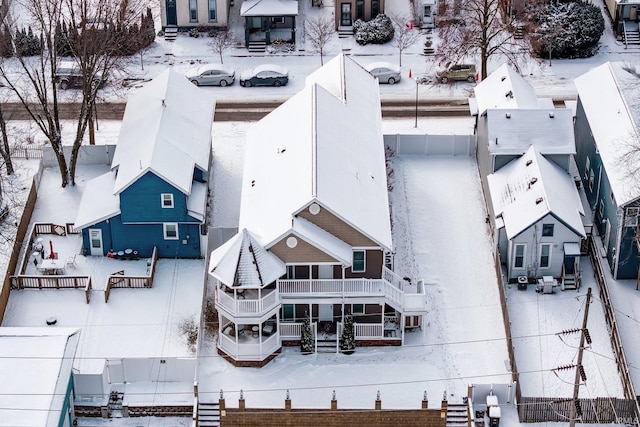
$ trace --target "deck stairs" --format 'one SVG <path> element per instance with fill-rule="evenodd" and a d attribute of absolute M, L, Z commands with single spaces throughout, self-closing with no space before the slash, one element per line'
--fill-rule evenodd
<path fill-rule="evenodd" d="M 348 38 L 352 37 L 354 33 L 353 31 L 353 27 L 339 27 L 338 32 L 338 37 L 341 38 Z"/>
<path fill-rule="evenodd" d="M 198 402 L 198 420 L 197 425 L 200 427 L 220 427 L 220 409 L 218 403 L 212 403 Z"/>
<path fill-rule="evenodd" d="M 248 51 L 252 53 L 264 53 L 266 50 L 266 41 L 262 40 L 256 40 L 254 41 L 250 41 L 248 47 Z"/>
<path fill-rule="evenodd" d="M 178 28 L 176 27 L 166 27 L 164 31 L 164 37 L 166 41 L 173 41 L 177 38 L 178 32 Z"/>
<path fill-rule="evenodd" d="M 524 39 L 525 33 L 525 29 L 524 25 L 520 24 L 516 24 L 514 30 L 514 38 L 517 39 Z"/>
<path fill-rule="evenodd" d="M 623 28 L 623 40 L 626 47 L 631 46 L 636 47 L 640 47 L 640 28 L 637 22 L 624 21 Z"/>
<path fill-rule="evenodd" d="M 466 404 L 448 404 L 447 408 L 446 419 L 446 427 L 469 427 L 468 408 Z"/>
<path fill-rule="evenodd" d="M 573 268 L 574 273 L 570 273 L 566 271 L 564 263 L 562 267 L 561 278 L 561 288 L 564 292 L 564 290 L 577 290 L 580 286 L 580 276 L 578 268 L 576 267 Z"/>

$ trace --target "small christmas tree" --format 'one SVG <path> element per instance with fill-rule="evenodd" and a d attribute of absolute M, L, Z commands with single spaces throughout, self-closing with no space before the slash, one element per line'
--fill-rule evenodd
<path fill-rule="evenodd" d="M 314 340 L 312 334 L 310 322 L 310 315 L 306 311 L 301 331 L 301 352 L 304 354 L 311 354 L 314 350 Z"/>
<path fill-rule="evenodd" d="M 340 340 L 340 345 L 341 349 L 344 354 L 352 354 L 355 350 L 356 345 L 355 342 L 355 336 L 353 322 L 353 318 L 351 314 L 345 316 L 344 324 L 344 328 Z"/>

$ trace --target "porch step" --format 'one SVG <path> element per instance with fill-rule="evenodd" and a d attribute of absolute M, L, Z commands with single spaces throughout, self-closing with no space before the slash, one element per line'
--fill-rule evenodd
<path fill-rule="evenodd" d="M 198 421 L 197 425 L 201 427 L 220 427 L 220 409 L 218 403 L 212 403 L 198 402 Z"/>
<path fill-rule="evenodd" d="M 341 38 L 348 38 L 352 37 L 354 33 L 352 27 L 340 27 L 338 30 L 338 37 Z"/>
<path fill-rule="evenodd" d="M 447 406 L 446 423 L 446 427 L 468 427 L 468 414 L 467 405 L 463 404 L 450 404 Z"/>
<path fill-rule="evenodd" d="M 177 38 L 178 32 L 178 28 L 176 27 L 166 27 L 164 31 L 164 36 L 165 40 L 169 41 L 173 41 Z"/>
<path fill-rule="evenodd" d="M 250 41 L 249 44 L 248 48 L 249 52 L 256 53 L 264 53 L 266 50 L 266 41 Z"/>
<path fill-rule="evenodd" d="M 520 24 L 519 24 L 515 26 L 514 33 L 514 38 L 517 39 L 524 39 L 525 29 L 524 25 Z"/>
<path fill-rule="evenodd" d="M 335 340 L 318 340 L 317 343 L 317 352 L 320 353 L 335 353 L 336 351 L 337 345 L 337 341 Z"/>

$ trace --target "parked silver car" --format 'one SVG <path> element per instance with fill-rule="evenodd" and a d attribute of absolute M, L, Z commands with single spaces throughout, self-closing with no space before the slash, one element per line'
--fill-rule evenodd
<path fill-rule="evenodd" d="M 211 85 L 223 87 L 234 83 L 235 77 L 235 71 L 220 64 L 214 63 L 203 65 L 187 73 L 186 76 L 191 82 L 197 86 Z"/>
<path fill-rule="evenodd" d="M 365 66 L 366 70 L 374 76 L 378 78 L 380 84 L 386 83 L 390 84 L 394 84 L 401 80 L 401 72 L 400 67 L 394 64 L 387 62 L 375 62 Z"/>

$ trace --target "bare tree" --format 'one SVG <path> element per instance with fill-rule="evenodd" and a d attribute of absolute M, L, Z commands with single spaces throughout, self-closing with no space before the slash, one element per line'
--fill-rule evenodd
<path fill-rule="evenodd" d="M 325 46 L 336 34 L 335 24 L 332 18 L 327 16 L 317 16 L 305 20 L 305 26 L 306 34 L 310 41 L 313 52 L 320 54 L 321 65 L 323 65 L 323 57 Z"/>
<path fill-rule="evenodd" d="M 13 162 L 12 161 L 7 129 L 7 125 L 3 109 L 3 105 L 4 104 L 0 103 L 0 131 L 2 139 L 2 144 L 0 147 L 0 155 L 1 155 L 5 165 L 7 175 L 12 175 L 14 172 Z M 2 189 L 0 186 L 0 197 L 1 199 Z"/>
<path fill-rule="evenodd" d="M 227 30 L 224 31 L 220 30 L 211 35 L 211 40 L 206 43 L 211 48 L 213 52 L 218 54 L 220 59 L 220 63 L 223 64 L 223 55 L 226 50 L 233 46 L 235 42 L 233 38 L 231 33 Z"/>
<path fill-rule="evenodd" d="M 390 15 L 390 18 L 395 28 L 393 43 L 394 46 L 398 48 L 399 54 L 399 66 L 402 67 L 402 53 L 417 42 L 420 37 L 420 34 L 418 30 L 414 28 L 412 17 L 405 15 Z"/>
<path fill-rule="evenodd" d="M 461 61 L 465 57 L 479 57 L 481 64 L 481 78 L 487 78 L 487 64 L 490 58 L 502 57 L 517 70 L 521 69 L 521 64 L 529 57 L 530 48 L 526 38 L 516 39 L 512 31 L 514 27 L 513 17 L 505 16 L 501 13 L 500 0 L 467 0 L 462 4 L 457 0 L 441 0 L 439 8 L 438 21 L 440 43 L 436 55 L 440 63 Z"/>
<path fill-rule="evenodd" d="M 79 150 L 88 126 L 93 115 L 99 89 L 113 70 L 117 67 L 130 41 L 123 29 L 129 28 L 129 19 L 137 19 L 141 14 L 124 0 L 120 3 L 108 0 L 21 0 L 24 11 L 35 34 L 39 34 L 42 45 L 41 54 L 33 56 L 25 56 L 17 49 L 15 59 L 3 61 L 0 65 L 0 74 L 8 87 L 23 105 L 33 121 L 48 140 L 56 157 L 61 177 L 61 186 L 75 185 L 75 171 Z M 66 52 L 80 69 L 82 75 L 76 131 L 68 166 L 63 147 L 59 109 L 61 103 L 56 83 L 56 75 L 63 53 L 59 52 L 60 34 L 56 31 L 62 22 L 67 23 L 69 38 L 65 46 L 71 52 Z M 9 15 L 4 22 L 13 34 L 19 30 Z"/>

